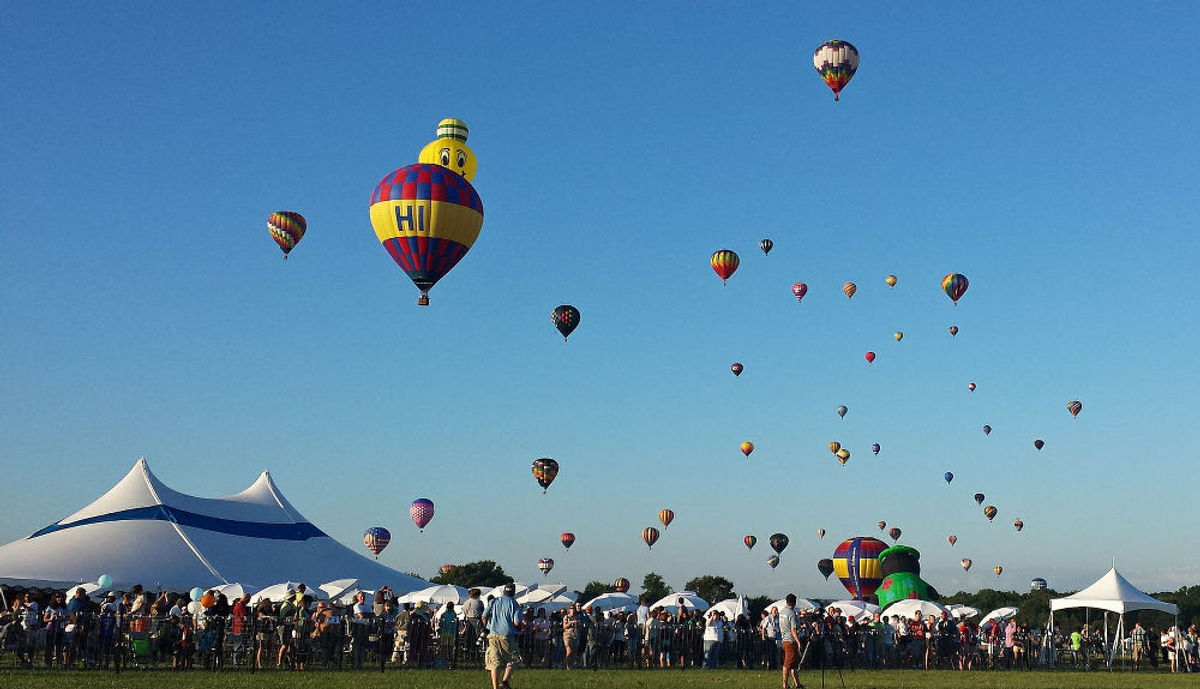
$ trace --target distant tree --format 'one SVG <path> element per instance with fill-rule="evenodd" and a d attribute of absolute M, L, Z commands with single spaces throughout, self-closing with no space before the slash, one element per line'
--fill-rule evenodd
<path fill-rule="evenodd" d="M 642 585 L 642 596 L 648 599 L 648 603 L 653 603 L 671 593 L 670 589 L 666 584 L 662 576 L 653 572 L 651 572 L 645 575 Z"/>
<path fill-rule="evenodd" d="M 495 561 L 483 560 L 463 564 L 448 572 L 428 579 L 433 583 L 462 586 L 466 588 L 487 586 L 492 587 L 498 586 L 513 581 Z"/>
<path fill-rule="evenodd" d="M 721 576 L 715 575 L 705 575 L 689 580 L 685 585 L 686 590 L 695 591 L 698 596 L 713 604 L 732 597 L 734 588 L 733 582 Z"/>
<path fill-rule="evenodd" d="M 587 584 L 582 592 L 579 592 L 579 597 L 578 599 L 581 604 L 589 601 L 598 596 L 611 591 L 612 584 L 598 581 L 592 581 Z"/>
<path fill-rule="evenodd" d="M 760 595 L 747 598 L 747 606 L 750 616 L 751 622 L 756 624 L 760 617 L 762 611 L 768 609 L 768 606 L 776 600 L 770 596 Z"/>

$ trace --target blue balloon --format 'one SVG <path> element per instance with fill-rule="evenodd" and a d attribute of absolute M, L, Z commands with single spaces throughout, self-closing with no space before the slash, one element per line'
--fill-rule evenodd
<path fill-rule="evenodd" d="M 98 579 L 97 583 L 101 589 L 107 589 L 111 587 L 113 582 L 111 575 L 107 574 L 102 574 Z"/>
<path fill-rule="evenodd" d="M 196 587 L 191 590 L 190 594 L 192 601 L 196 602 L 200 601 L 204 594 L 204 590 L 199 587 Z"/>
<path fill-rule="evenodd" d="M 944 475 L 944 479 L 948 484 L 952 482 L 954 475 L 952 472 L 946 472 Z"/>

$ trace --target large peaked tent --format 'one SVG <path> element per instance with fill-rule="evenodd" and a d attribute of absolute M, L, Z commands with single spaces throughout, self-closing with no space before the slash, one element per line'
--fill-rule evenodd
<path fill-rule="evenodd" d="M 1156 610 L 1178 616 L 1178 605 L 1155 599 L 1133 585 L 1118 572 L 1114 565 L 1108 572 L 1093 584 L 1074 594 L 1050 600 L 1050 615 L 1048 627 L 1053 630 L 1054 611 L 1072 608 L 1095 608 L 1119 614 L 1117 638 L 1112 645 L 1109 661 L 1110 664 L 1124 635 L 1124 616 L 1126 612 L 1141 610 Z M 1107 623 L 1104 630 L 1107 637 Z"/>
<path fill-rule="evenodd" d="M 237 582 L 251 590 L 288 580 L 318 583 L 346 577 L 357 578 L 362 589 L 376 589 L 386 584 L 399 594 L 428 586 L 425 581 L 379 564 L 335 541 L 302 516 L 280 493 L 269 473 L 264 471 L 252 485 L 236 495 L 217 499 L 195 497 L 172 490 L 155 477 L 143 458 L 111 489 L 83 509 L 25 538 L 0 547 L 0 584 L 35 587 L 64 587 L 110 574 L 117 589 L 139 584 L 157 589 L 180 590 Z"/>

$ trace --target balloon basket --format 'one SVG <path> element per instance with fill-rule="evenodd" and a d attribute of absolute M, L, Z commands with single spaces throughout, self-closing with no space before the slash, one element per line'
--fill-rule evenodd
<path fill-rule="evenodd" d="M 428 294 L 423 293 L 419 296 L 417 304 L 420 306 L 428 306 L 430 302 Z"/>

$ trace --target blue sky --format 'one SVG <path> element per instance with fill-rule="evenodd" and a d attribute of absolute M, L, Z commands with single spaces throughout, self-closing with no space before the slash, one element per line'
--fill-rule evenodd
<path fill-rule="evenodd" d="M 673 587 L 706 572 L 732 578 L 741 593 L 835 598 L 845 591 L 814 568 L 845 537 L 873 533 L 882 518 L 921 551 L 925 577 L 944 592 L 988 586 L 1020 590 L 1036 575 L 1062 591 L 1088 584 L 1112 563 L 1150 591 L 1197 584 L 1200 572 L 1181 535 L 1194 532 L 1198 313 L 1190 294 L 1198 246 L 1200 54 L 1192 35 L 1200 13 L 1192 3 L 861 4 L 853 11 L 814 12 L 795 4 L 656 3 L 456 5 L 455 16 L 426 5 L 67 3 L 0 6 L 0 333 L 0 462 L 8 469 L 0 509 L 0 541 L 18 539 L 86 505 L 144 455 L 168 486 L 205 497 L 236 493 L 268 468 L 287 497 L 318 526 L 355 548 L 368 525 L 387 525 L 394 537 L 381 562 L 431 576 L 442 563 L 494 558 L 519 579 L 538 579 L 537 558 L 555 558 L 553 577 L 575 585 L 660 572 Z M 486 220 L 474 248 L 418 309 L 415 289 L 380 247 L 368 221 L 369 194 L 382 176 L 412 162 L 444 116 L 468 122 Z M 831 37 L 855 43 L 863 63 L 838 104 L 810 66 L 812 50 Z M 303 212 L 310 230 L 286 263 L 264 229 L 267 214 L 284 208 Z M 583 322 L 565 345 L 547 317 L 562 302 L 578 306 Z M 544 496 L 528 467 L 540 455 L 558 458 L 563 472 Z M 740 253 L 741 269 L 723 287 L 707 260 L 720 247 Z M 407 504 L 423 495 L 436 501 L 438 513 L 422 535 L 407 519 Z M 678 516 L 651 552 L 638 539 L 663 506 Z M 964 272 L 972 285 L 957 307 L 939 291 L 942 275 Z M 779 530 L 792 537 L 778 570 L 766 567 L 766 537 Z M 978 491 L 1000 510 L 990 524 L 970 497 Z M 834 439 L 854 453 L 844 468 L 826 450 Z M 796 280 L 810 285 L 802 305 L 789 292 Z M 557 543 L 562 530 L 578 536 L 570 552 Z M 763 541 L 750 553 L 740 542 L 747 532 Z M 1085 404 L 1077 420 L 1065 411 L 1071 398 Z M 759 448 L 746 460 L 737 449 L 745 439 Z M 860 287 L 851 301 L 840 290 L 848 279 Z"/>

